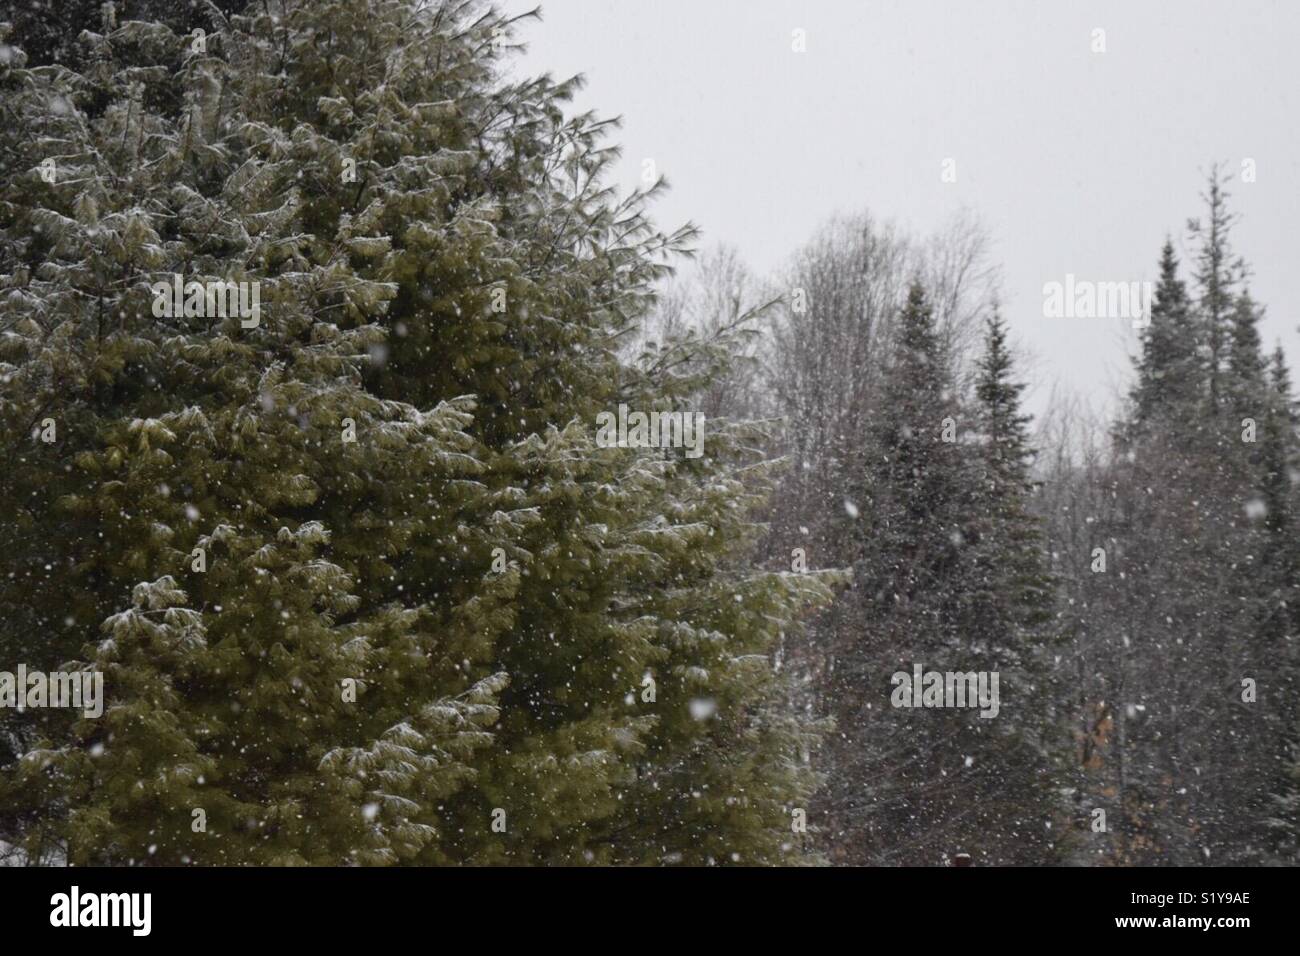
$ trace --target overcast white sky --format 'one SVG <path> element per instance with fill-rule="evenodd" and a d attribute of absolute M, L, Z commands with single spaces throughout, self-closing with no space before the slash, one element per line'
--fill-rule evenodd
<path fill-rule="evenodd" d="M 1269 310 L 1261 332 L 1269 351 L 1280 338 L 1300 379 L 1300 3 L 1290 0 L 1067 3 L 951 0 L 544 0 L 542 22 L 524 26 L 521 69 L 564 76 L 584 72 L 589 84 L 576 106 L 623 117 L 621 185 L 636 185 L 644 158 L 653 158 L 674 188 L 654 209 L 662 228 L 693 220 L 705 230 L 704 243 L 728 242 L 761 274 L 777 267 L 833 213 L 865 209 L 926 233 L 966 206 L 988 226 L 1003 276 L 1005 311 L 1021 343 L 1035 356 L 1033 410 L 1040 411 L 1054 382 L 1101 405 L 1125 382 L 1133 333 L 1123 319 L 1044 319 L 1042 285 L 1070 274 L 1096 281 L 1152 280 L 1166 231 L 1185 249 L 1185 220 L 1201 212 L 1199 195 L 1210 163 L 1222 160 L 1237 176 L 1231 205 L 1241 214 L 1234 245 L 1255 269 L 1252 291 Z M 941 182 L 941 163 L 956 160 L 957 183 Z M 1242 159 L 1256 161 L 1257 181 L 1241 182 Z M 1105 29 L 1106 53 L 1092 53 L 1093 28 Z M 790 49 L 795 28 L 806 30 L 806 53 Z M 507 0 L 509 11 L 529 10 L 535 3 Z"/>

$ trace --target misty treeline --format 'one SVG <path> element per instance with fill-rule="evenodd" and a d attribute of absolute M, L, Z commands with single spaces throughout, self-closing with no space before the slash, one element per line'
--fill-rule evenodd
<path fill-rule="evenodd" d="M 693 324 L 706 336 L 739 334 L 738 359 L 702 396 L 711 414 L 780 418 L 784 430 L 767 451 L 789 462 L 770 504 L 760 559 L 770 566 L 849 567 L 855 580 L 801 637 L 783 642 L 781 662 L 798 676 L 791 704 L 836 719 L 818 759 L 827 777 L 818 814 L 824 849 L 833 860 L 877 864 L 925 864 L 965 852 L 984 863 L 1134 865 L 1294 862 L 1296 822 L 1296 635 L 1300 627 L 1296 409 L 1282 348 L 1265 352 L 1257 327 L 1264 308 L 1249 295 L 1250 268 L 1232 253 L 1228 179 L 1216 166 L 1207 178 L 1203 215 L 1153 252 L 1160 269 L 1148 326 L 1139 333 L 1130 389 L 1105 416 L 1057 391 L 1036 426 L 1020 408 L 1029 373 L 1008 345 L 995 268 L 979 225 L 966 214 L 926 242 L 863 213 L 830 221 L 772 277 L 755 278 L 730 248 L 708 250 L 662 297 L 659 325 Z M 993 721 L 969 711 L 913 711 L 890 707 L 891 675 L 918 662 L 941 671 L 999 670 L 1003 705 Z M 1108 336 L 1116 320 L 1081 319 Z"/>
<path fill-rule="evenodd" d="M 1284 357 L 1264 354 L 1217 173 L 1182 265 L 1169 245 L 1129 399 L 1116 419 L 1097 422 L 1061 401 L 1035 426 L 1021 408 L 1024 379 L 997 306 L 997 270 L 973 218 L 923 240 L 858 213 L 828 223 L 774 276 L 754 277 L 732 251 L 704 250 L 693 226 L 663 233 L 648 216 L 661 184 L 622 197 L 612 185 L 617 123 L 570 106 L 581 80 L 514 76 L 512 52 L 531 16 L 510 18 L 477 0 L 266 0 L 197 5 L 123 2 L 6 8 L 0 19 L 0 668 L 102 673 L 107 701 L 101 718 L 45 706 L 0 708 L 0 858 L 26 864 L 941 864 L 964 852 L 979 865 L 1281 862 L 1295 859 L 1296 427 Z M 596 417 L 618 407 L 706 415 L 704 454 L 598 444 Z M 998 712 L 893 707 L 891 674 L 913 669 L 999 674 Z M 152 285 L 175 278 L 259 283 L 262 319 L 154 312 Z"/>

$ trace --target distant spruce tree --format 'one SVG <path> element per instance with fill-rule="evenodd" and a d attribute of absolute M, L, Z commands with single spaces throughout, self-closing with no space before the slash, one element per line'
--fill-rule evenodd
<path fill-rule="evenodd" d="M 1272 855 L 1275 861 L 1292 864 L 1300 860 L 1300 705 L 1296 704 L 1300 689 L 1300 529 L 1297 525 L 1297 500 L 1300 484 L 1295 478 L 1300 462 L 1299 424 L 1286 358 L 1279 344 L 1271 356 L 1268 372 L 1270 400 L 1263 429 L 1263 500 L 1265 507 L 1266 544 L 1262 562 L 1267 599 L 1260 626 L 1261 632 L 1276 648 L 1275 674 L 1279 677 L 1269 703 L 1277 709 L 1282 732 L 1276 746 L 1281 765 L 1267 826 L 1272 839 Z"/>
<path fill-rule="evenodd" d="M 856 497 L 868 503 L 855 584 L 861 628 L 837 647 L 832 678 L 837 730 L 830 748 L 834 810 L 829 833 L 838 858 L 857 863 L 938 864 L 962 851 L 985 864 L 1042 863 L 1055 859 L 1054 830 L 1061 822 L 1052 748 L 1061 733 L 1041 706 L 1049 699 L 1046 625 L 1052 614 L 1052 581 L 1045 568 L 1038 520 L 1029 513 L 1028 443 L 1002 324 L 993 320 L 972 408 L 962 408 L 924 289 L 914 284 L 898 316 L 881 401 L 867 439 L 868 472 Z M 996 718 L 979 717 L 978 708 L 917 710 L 892 706 L 890 677 L 898 670 L 911 674 L 916 663 L 928 671 L 999 673 L 1000 710 Z"/>
<path fill-rule="evenodd" d="M 1139 426 L 1157 417 L 1167 422 L 1171 410 L 1184 410 L 1191 407 L 1204 383 L 1197 351 L 1199 340 L 1192 326 L 1191 308 L 1184 282 L 1178 277 L 1178 261 L 1171 241 L 1167 239 L 1161 251 L 1159 266 L 1160 275 L 1154 294 L 1149 321 L 1142 334 L 1142 350 L 1138 360 L 1136 382 L 1132 394 L 1135 424 Z"/>
<path fill-rule="evenodd" d="M 1268 398 L 1267 362 L 1261 350 L 1261 341 L 1257 326 L 1260 318 L 1260 312 L 1247 289 L 1243 288 L 1236 298 L 1231 318 L 1227 379 L 1231 409 L 1235 418 L 1258 412 L 1270 405 Z"/>
<path fill-rule="evenodd" d="M 1260 700 L 1278 701 L 1277 667 L 1287 652 L 1277 609 L 1289 587 L 1268 523 L 1268 474 L 1276 473 L 1281 444 L 1270 436 L 1272 407 L 1257 330 L 1259 311 L 1244 288 L 1245 266 L 1230 253 L 1230 231 L 1234 222 L 1217 168 L 1209 177 L 1206 223 L 1195 224 L 1195 294 L 1185 293 L 1170 243 L 1166 240 L 1150 325 L 1144 334 L 1131 407 L 1116 428 L 1115 456 L 1104 472 L 1104 503 L 1092 518 L 1093 541 L 1107 553 L 1108 573 L 1091 575 L 1084 600 L 1067 614 L 1067 630 L 1114 649 L 1097 693 L 1107 701 L 1108 742 L 1084 785 L 1091 806 L 1111 809 L 1106 851 L 1116 862 L 1154 864 L 1258 861 L 1263 851 L 1261 830 L 1270 782 L 1277 779 L 1282 708 L 1244 701 L 1243 681 L 1256 681 Z"/>
<path fill-rule="evenodd" d="M 1262 448 L 1262 483 L 1269 551 L 1266 563 L 1280 572 L 1278 579 L 1283 588 L 1276 606 L 1280 619 L 1277 625 L 1287 627 L 1291 633 L 1300 634 L 1300 579 L 1300 530 L 1297 526 L 1297 496 L 1300 492 L 1300 483 L 1296 479 L 1300 465 L 1300 417 L 1297 413 L 1288 366 L 1282 347 L 1278 345 L 1270 357 Z"/>
<path fill-rule="evenodd" d="M 1232 314 L 1242 268 L 1241 262 L 1231 251 L 1230 232 L 1237 218 L 1228 208 L 1229 194 L 1226 189 L 1229 178 L 1216 164 L 1211 169 L 1203 198 L 1206 208 L 1206 218 L 1189 220 L 1189 231 L 1198 243 L 1194 274 L 1198 292 L 1196 302 L 1199 325 L 1196 342 L 1204 348 L 1204 360 L 1207 371 L 1207 401 L 1212 413 L 1217 412 L 1224 398 L 1222 382 L 1228 355 Z"/>
<path fill-rule="evenodd" d="M 941 713 L 897 711 L 890 708 L 890 674 L 900 670 L 910 673 L 914 663 L 940 669 L 962 643 L 948 585 L 958 557 L 962 523 L 960 458 L 953 442 L 943 440 L 945 426 L 955 434 L 958 412 L 949 371 L 925 289 L 915 281 L 897 315 L 878 408 L 863 434 L 865 468 L 852 497 L 864 503 L 853 594 L 855 626 L 842 629 L 826 681 L 837 730 L 829 748 L 832 810 L 828 832 L 837 859 L 855 863 L 939 863 L 951 848 L 945 825 L 964 798 L 956 786 L 933 788 L 935 779 L 958 767 L 961 759 L 942 746 Z M 923 791 L 927 796 L 923 808 L 916 796 Z"/>
<path fill-rule="evenodd" d="M 1067 737 L 1061 701 L 1066 684 L 1059 677 L 1060 634 L 1055 617 L 1056 583 L 1048 565 L 1043 521 L 1032 510 L 1036 485 L 1030 474 L 1034 453 L 1028 434 L 1030 417 L 1022 412 L 1021 397 L 1025 385 L 1014 380 L 1013 356 L 1007 342 L 1005 321 L 995 310 L 987 321 L 983 352 L 977 363 L 974 414 L 977 437 L 969 506 L 971 517 L 962 615 L 972 639 L 990 667 L 1000 673 L 1002 709 L 993 723 L 997 737 L 975 759 L 983 762 L 989 786 L 979 802 L 990 804 L 985 825 L 970 835 L 968 846 L 989 845 L 986 855 L 1007 863 L 1040 864 L 1058 861 L 1064 854 L 1063 771 L 1068 764 Z"/>

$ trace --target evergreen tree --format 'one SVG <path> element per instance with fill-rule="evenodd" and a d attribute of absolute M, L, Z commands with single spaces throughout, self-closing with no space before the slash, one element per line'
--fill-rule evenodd
<path fill-rule="evenodd" d="M 969 569 L 963 576 L 961 616 L 973 647 L 986 667 L 1000 674 L 1001 709 L 993 724 L 993 739 L 966 745 L 976 764 L 982 764 L 987 783 L 979 798 L 983 820 L 966 834 L 967 845 L 983 852 L 985 858 L 1007 863 L 1044 864 L 1060 858 L 1059 835 L 1064 834 L 1059 769 L 1064 763 L 1062 721 L 1055 706 L 1062 684 L 1053 680 L 1055 583 L 1046 565 L 1045 542 L 1040 520 L 1030 509 L 1036 486 L 1030 475 L 1033 454 L 1028 435 L 1029 416 L 1022 413 L 1020 395 L 1026 386 L 1013 380 L 1013 357 L 1007 344 L 1005 323 L 995 309 L 987 321 L 983 353 L 977 363 L 974 416 L 978 441 L 974 446 L 974 478 L 969 497 L 969 541 L 962 555 Z"/>
<path fill-rule="evenodd" d="M 1197 348 L 1197 338 L 1191 325 L 1190 307 L 1184 283 L 1178 276 L 1178 263 L 1171 241 L 1167 238 L 1161 251 L 1159 267 L 1160 275 L 1152 303 L 1150 321 L 1143 333 L 1142 352 L 1137 364 L 1137 380 L 1132 394 L 1136 423 L 1146 422 L 1157 416 L 1167 420 L 1169 410 L 1187 408 L 1192 404 L 1202 385 Z"/>
<path fill-rule="evenodd" d="M 1200 327 L 1197 340 L 1204 350 L 1204 360 L 1207 370 L 1207 398 L 1211 414 L 1219 410 L 1222 398 L 1222 378 L 1229 345 L 1230 325 L 1236 289 L 1242 269 L 1240 261 L 1233 258 L 1228 234 L 1237 217 L 1228 211 L 1227 201 L 1230 197 L 1225 188 L 1228 178 L 1216 164 L 1209 173 L 1207 189 L 1203 197 L 1207 207 L 1206 221 L 1189 220 L 1189 232 L 1199 239 L 1195 276 L 1198 290 L 1197 305 Z"/>
<path fill-rule="evenodd" d="M 1029 507 L 1035 489 L 1029 473 L 1032 454 L 1004 325 L 996 313 L 989 320 L 971 408 L 961 407 L 924 289 L 913 284 L 895 325 L 892 359 L 886 371 L 881 407 L 868 438 L 869 471 L 858 496 L 869 503 L 856 572 L 860 627 L 836 653 L 834 683 L 838 732 L 831 750 L 836 811 L 832 830 L 841 856 L 850 862 L 940 863 L 963 851 L 985 864 L 1048 863 L 1061 856 L 1056 834 L 1063 833 L 1058 771 L 1060 727 L 1052 712 L 1050 623 L 1053 617 L 1053 582 L 1045 564 L 1041 526 Z M 917 711 L 897 706 L 884 680 L 899 670 L 911 676 L 916 663 L 928 671 L 998 675 L 998 713 L 980 717 L 977 708 L 940 708 Z"/>
<path fill-rule="evenodd" d="M 0 589 L 19 613 L 0 624 L 5 655 L 51 671 L 64 664 L 103 671 L 109 707 L 100 721 L 44 711 L 12 725 L 13 757 L 0 772 L 0 828 L 33 853 L 83 863 L 773 862 L 802 856 L 790 822 L 817 782 L 804 759 L 819 727 L 777 708 L 785 693 L 770 654 L 802 608 L 827 600 L 831 574 L 754 574 L 738 560 L 758 533 L 749 515 L 767 489 L 767 465 L 752 460 L 749 426 L 711 421 L 704 456 L 596 445 L 595 414 L 618 406 L 687 412 L 703 384 L 678 368 L 630 365 L 617 348 L 652 303 L 654 285 L 692 232 L 663 235 L 645 217 L 646 192 L 618 201 L 601 181 L 614 154 L 602 141 L 612 124 L 565 108 L 579 81 L 500 78 L 513 21 L 474 1 L 316 0 L 222 17 L 202 44 L 159 21 L 123 21 L 90 35 L 83 72 L 28 70 L 22 51 L 0 63 L 6 183 L 0 195 L 0 293 L 6 305 L 0 356 L 0 441 L 13 463 L 0 480 Z M 155 281 L 257 282 L 262 316 L 156 315 Z"/>
<path fill-rule="evenodd" d="M 1277 345 L 1269 364 L 1262 449 L 1263 475 L 1262 484 L 1268 547 L 1265 564 L 1278 570 L 1284 589 L 1277 604 L 1283 620 L 1292 633 L 1300 633 L 1300 595 L 1294 590 L 1300 586 L 1300 541 L 1296 524 L 1297 465 L 1300 458 L 1300 436 L 1296 433 L 1300 422 L 1292 392 L 1289 370 L 1282 347 Z"/>
<path fill-rule="evenodd" d="M 1296 471 L 1299 454 L 1296 407 L 1284 354 L 1279 344 L 1271 358 L 1268 383 L 1270 399 L 1263 428 L 1263 496 L 1266 533 L 1262 575 L 1267 601 L 1259 629 L 1276 649 L 1277 690 L 1271 697 L 1282 731 L 1276 752 L 1281 764 L 1268 822 L 1274 860 L 1294 864 L 1300 857 L 1300 708 L 1296 703 L 1300 688 L 1300 653 L 1295 636 L 1300 635 L 1300 530 L 1296 523 Z"/>
<path fill-rule="evenodd" d="M 1261 316 L 1248 290 L 1244 289 L 1237 297 L 1232 314 L 1229 357 L 1226 381 L 1234 417 L 1258 412 L 1262 404 L 1266 404 L 1267 379 L 1266 362 L 1261 351 L 1261 340 L 1256 326 Z"/>
<path fill-rule="evenodd" d="M 1259 311 L 1239 284 L 1245 268 L 1231 257 L 1229 239 L 1232 216 L 1216 169 L 1207 192 L 1208 225 L 1194 229 L 1200 236 L 1195 307 L 1187 309 L 1169 242 L 1162 253 L 1160 284 L 1139 364 L 1131 411 L 1117 426 L 1113 458 L 1096 478 L 1100 497 L 1089 503 L 1087 550 L 1077 555 L 1082 579 L 1066 618 L 1067 633 L 1098 656 L 1091 700 L 1083 702 L 1080 734 L 1086 774 L 1080 793 L 1088 810 L 1107 809 L 1114 825 L 1092 845 L 1120 863 L 1177 864 L 1256 860 L 1260 853 L 1259 829 L 1279 732 L 1277 709 L 1252 706 L 1237 689 L 1247 678 L 1263 685 L 1280 647 L 1260 626 L 1276 605 L 1278 586 L 1268 569 L 1263 482 L 1265 388 L 1256 327 Z"/>
<path fill-rule="evenodd" d="M 898 318 L 891 362 L 887 371 L 880 413 L 876 417 L 872 444 L 876 459 L 870 485 L 873 526 L 872 545 L 887 557 L 875 589 L 886 605 L 909 601 L 930 588 L 933 579 L 955 560 L 956 512 L 947 507 L 958 500 L 961 482 L 955 441 L 958 409 L 947 359 L 940 348 L 932 310 L 921 285 L 914 282 Z"/>
<path fill-rule="evenodd" d="M 221 18 L 240 11 L 250 0 L 104 0 L 26 0 L 10 5 L 11 11 L 0 16 L 0 20 L 9 20 L 31 66 L 42 66 L 58 63 L 80 70 L 85 64 L 87 48 L 78 42 L 82 31 L 100 32 L 131 21 L 163 23 L 180 36 L 198 28 L 210 32 Z"/>

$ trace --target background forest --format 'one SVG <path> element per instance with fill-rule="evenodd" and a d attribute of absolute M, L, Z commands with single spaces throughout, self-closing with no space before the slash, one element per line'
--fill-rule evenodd
<path fill-rule="evenodd" d="M 1295 864 L 1300 813 L 1296 636 L 1300 631 L 1300 435 L 1286 355 L 1261 343 L 1248 266 L 1234 254 L 1230 177 L 1215 165 L 1187 227 L 1155 224 L 1150 247 L 1160 277 L 1120 413 L 1100 417 L 1061 399 L 1036 423 L 1021 408 L 1030 371 L 1010 342 L 987 236 L 970 215 L 926 238 L 859 211 L 834 218 L 765 277 L 688 225 L 664 232 L 649 215 L 662 181 L 625 196 L 610 185 L 618 122 L 571 108 L 580 79 L 518 78 L 507 66 L 533 24 L 473 0 L 264 0 L 76 2 L 0 8 L 0 668 L 101 671 L 108 703 L 99 719 L 65 709 L 0 709 L 0 854 L 10 865 L 767 864 L 945 865 L 961 852 L 980 865 Z M 913 666 L 1001 675 L 1000 712 L 893 708 L 890 676 Z M 596 416 L 619 407 L 705 415 L 704 452 L 602 446 Z M 156 314 L 150 286 L 171 276 L 260 284 L 261 319 Z"/>

